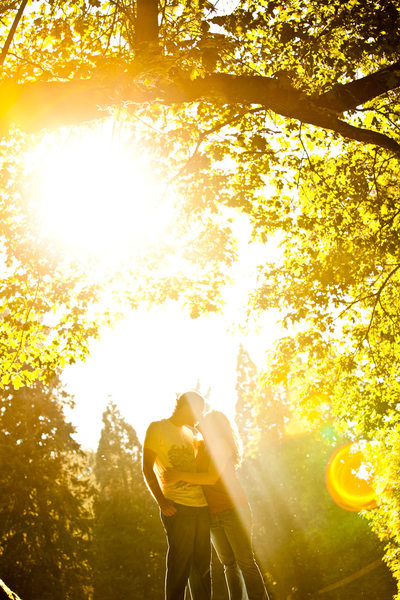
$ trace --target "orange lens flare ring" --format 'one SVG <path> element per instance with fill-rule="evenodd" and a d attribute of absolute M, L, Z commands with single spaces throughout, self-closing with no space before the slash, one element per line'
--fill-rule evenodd
<path fill-rule="evenodd" d="M 354 512 L 376 508 L 378 504 L 378 500 L 376 491 L 374 487 L 374 470 L 373 465 L 364 452 L 358 443 L 348 443 L 338 449 L 331 457 L 328 464 L 326 472 L 326 483 L 328 491 L 333 500 L 343 509 Z"/>

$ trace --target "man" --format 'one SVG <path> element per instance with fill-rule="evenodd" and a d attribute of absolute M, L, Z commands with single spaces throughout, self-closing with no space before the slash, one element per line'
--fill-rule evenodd
<path fill-rule="evenodd" d="M 170 418 L 150 423 L 147 431 L 143 448 L 143 473 L 147 486 L 160 508 L 161 516 L 168 542 L 165 594 L 166 600 L 184 600 L 186 586 L 189 581 L 192 600 L 211 600 L 210 560 L 210 529 L 208 508 L 201 486 L 180 481 L 170 484 L 161 482 L 160 474 L 168 468 L 184 471 L 196 471 L 192 429 L 204 410 L 204 400 L 197 392 L 186 392 L 177 398 L 175 409 Z"/>

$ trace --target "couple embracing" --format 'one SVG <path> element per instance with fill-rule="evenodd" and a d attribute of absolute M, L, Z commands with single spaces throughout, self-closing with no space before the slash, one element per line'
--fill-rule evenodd
<path fill-rule="evenodd" d="M 151 423 L 147 431 L 143 448 L 143 472 L 148 488 L 159 506 L 168 544 L 165 595 L 166 600 L 184 600 L 186 587 L 189 583 L 192 600 L 210 600 L 212 596 L 210 566 L 211 553 L 210 532 L 213 545 L 223 566 L 230 600 L 241 600 L 247 596 L 249 600 L 269 600 L 260 571 L 254 557 L 251 541 L 251 511 L 245 494 L 236 473 L 240 460 L 240 452 L 238 442 L 230 423 L 223 413 L 213 410 L 204 415 L 205 405 L 204 399 L 196 392 L 191 391 L 178 396 L 172 417 Z M 193 429 L 196 423 L 204 441 L 199 442 L 194 438 Z"/>

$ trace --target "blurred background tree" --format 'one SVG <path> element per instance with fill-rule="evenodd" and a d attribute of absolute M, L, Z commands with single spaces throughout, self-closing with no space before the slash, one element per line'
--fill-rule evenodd
<path fill-rule="evenodd" d="M 0 528 L 1 534 L 0 557 L 0 572 L 6 584 L 25 600 L 52 599 L 56 597 L 86 600 L 91 583 L 91 573 L 89 564 L 91 520 L 90 503 L 91 488 L 87 479 L 81 476 L 81 469 L 83 456 L 78 445 L 72 438 L 73 428 L 64 418 L 63 409 L 66 399 L 56 379 L 47 386 L 37 383 L 28 389 L 22 387 L 18 392 L 9 387 L 1 391 L 0 400 Z"/>
<path fill-rule="evenodd" d="M 257 412 L 259 421 L 264 423 L 263 429 L 257 437 L 257 443 L 247 448 L 240 471 L 240 475 L 252 506 L 254 522 L 254 545 L 269 589 L 275 599 L 323 597 L 329 600 L 339 600 L 349 597 L 356 599 L 392 598 L 396 590 L 395 580 L 382 560 L 386 548 L 369 528 L 366 519 L 357 512 L 347 512 L 335 504 L 328 492 L 326 484 L 326 471 L 331 456 L 345 441 L 329 423 L 312 428 L 293 422 L 288 399 L 276 403 L 274 412 L 270 411 L 272 402 L 258 402 L 264 394 L 256 366 L 252 363 L 252 381 L 247 380 L 247 399 L 251 398 L 244 408 L 245 416 Z M 246 364 L 251 360 L 244 348 L 240 348 L 238 356 L 238 379 L 242 380 L 243 369 L 240 365 L 244 355 Z M 241 405 L 237 403 L 237 421 L 241 422 Z"/>
<path fill-rule="evenodd" d="M 144 483 L 141 468 L 141 445 L 132 426 L 125 421 L 111 401 L 103 415 L 103 427 L 97 451 L 94 472 L 98 491 L 94 502 L 93 565 L 94 600 L 111 600 L 117 597 L 159 597 L 164 587 L 165 542 L 157 508 Z"/>

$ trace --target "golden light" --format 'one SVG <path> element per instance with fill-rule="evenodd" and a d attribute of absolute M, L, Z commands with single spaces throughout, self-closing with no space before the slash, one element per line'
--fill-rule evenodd
<path fill-rule="evenodd" d="M 284 425 L 284 431 L 285 437 L 297 437 L 311 432 L 321 427 L 321 423 L 326 423 L 329 418 L 330 399 L 328 394 L 321 391 L 317 391 L 307 397 L 307 405 L 310 407 L 304 415 L 300 418 L 295 412 L 291 412 Z M 290 392 L 290 398 L 294 403 L 296 400 L 297 391 L 294 387 Z"/>
<path fill-rule="evenodd" d="M 379 457 L 376 451 L 373 452 L 374 459 L 370 459 L 370 455 L 366 450 L 366 443 L 347 443 L 334 452 L 330 460 L 326 472 L 326 484 L 329 492 L 333 500 L 342 508 L 349 511 L 356 512 L 363 510 L 368 510 L 377 507 L 378 503 L 378 498 L 374 480 L 375 480 Z M 374 450 L 370 443 L 367 449 Z"/>
<path fill-rule="evenodd" d="M 109 260 L 122 260 L 130 253 L 138 250 L 142 252 L 159 240 L 174 217 L 174 206 L 151 163 L 151 157 L 136 147 L 132 130 L 115 129 L 115 123 L 110 119 L 95 127 L 69 132 L 63 138 L 61 134 L 45 137 L 29 156 L 29 168 L 34 174 L 34 196 L 40 228 L 43 234 L 57 241 L 58 245 L 72 253 L 88 255 Z"/>

